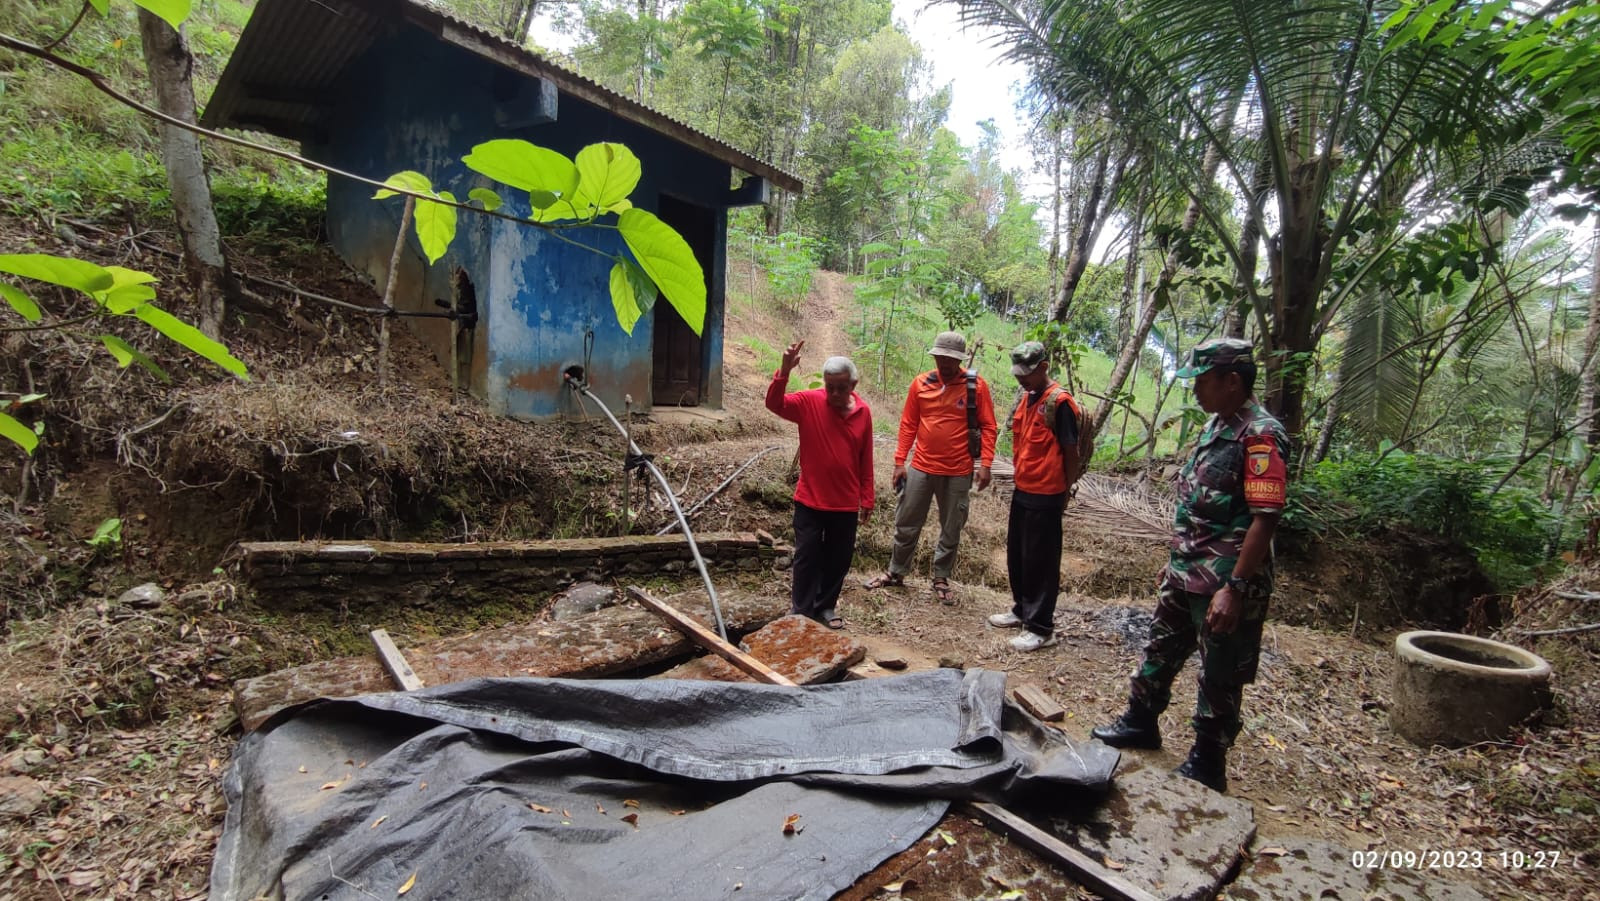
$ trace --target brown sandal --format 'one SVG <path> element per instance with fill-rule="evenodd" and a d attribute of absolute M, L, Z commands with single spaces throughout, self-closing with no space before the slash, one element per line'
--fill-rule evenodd
<path fill-rule="evenodd" d="M 872 590 L 887 587 L 905 587 L 904 576 L 888 572 L 862 582 L 862 587 L 867 590 Z"/>
<path fill-rule="evenodd" d="M 942 577 L 933 579 L 931 585 L 932 589 L 937 600 L 942 604 L 949 606 L 954 606 L 956 602 L 953 596 L 953 590 L 948 579 Z"/>

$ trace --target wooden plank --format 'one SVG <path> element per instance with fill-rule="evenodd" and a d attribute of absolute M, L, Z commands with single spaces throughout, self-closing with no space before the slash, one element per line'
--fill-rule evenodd
<path fill-rule="evenodd" d="M 1019 843 L 1059 864 L 1081 885 L 1111 901 L 1157 901 L 1155 896 L 1123 879 L 1101 863 L 1024 819 L 997 805 L 981 802 L 968 802 L 965 807 L 989 825 L 1006 833 Z"/>
<path fill-rule="evenodd" d="M 394 680 L 404 691 L 411 691 L 423 688 L 424 684 L 411 668 L 385 629 L 379 628 L 369 633 L 375 645 L 380 658 L 386 670 Z"/>
<path fill-rule="evenodd" d="M 1025 683 L 1015 688 L 1014 695 L 1019 704 L 1039 719 L 1046 722 L 1059 722 L 1065 718 L 1066 711 L 1062 706 L 1037 686 L 1030 683 Z"/>
<path fill-rule="evenodd" d="M 654 598 L 637 586 L 631 586 L 626 589 L 628 594 L 648 609 L 666 619 L 692 641 L 722 658 L 759 681 L 771 684 L 794 686 L 794 682 L 738 648 L 686 615 L 663 602 Z"/>

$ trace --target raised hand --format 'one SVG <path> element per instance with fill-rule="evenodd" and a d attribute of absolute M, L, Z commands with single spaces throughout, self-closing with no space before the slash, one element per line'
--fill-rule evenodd
<path fill-rule="evenodd" d="M 781 367 L 782 374 L 786 377 L 796 368 L 799 362 L 800 353 L 804 346 L 805 341 L 801 340 L 790 344 L 783 353 Z"/>

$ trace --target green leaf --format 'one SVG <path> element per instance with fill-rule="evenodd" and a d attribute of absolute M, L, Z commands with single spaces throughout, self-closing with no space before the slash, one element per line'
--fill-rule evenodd
<path fill-rule="evenodd" d="M 610 294 L 618 323 L 626 334 L 631 336 L 635 325 L 642 314 L 635 299 L 634 286 L 628 275 L 625 263 L 619 260 L 612 268 L 609 277 Z"/>
<path fill-rule="evenodd" d="M 621 213 L 617 224 L 622 236 L 638 263 L 697 335 L 702 333 L 706 309 L 706 288 L 703 270 L 686 241 L 673 229 L 650 212 L 635 208 Z"/>
<path fill-rule="evenodd" d="M 131 363 L 137 363 L 165 383 L 171 383 L 170 375 L 150 358 L 130 345 L 118 336 L 103 333 L 99 338 L 121 367 L 125 368 Z"/>
<path fill-rule="evenodd" d="M 132 0 L 135 4 L 153 13 L 168 23 L 175 30 L 179 29 L 185 20 L 189 17 L 191 10 L 191 0 Z"/>
<path fill-rule="evenodd" d="M 37 446 L 39 439 L 35 432 L 15 419 L 4 413 L 0 413 L 0 437 L 8 439 L 22 448 L 26 454 L 31 455 Z"/>
<path fill-rule="evenodd" d="M 120 518 L 113 517 L 105 520 L 99 525 L 91 538 L 85 541 L 92 547 L 99 547 L 109 544 L 115 545 L 120 543 L 122 539 L 121 530 L 123 522 Z"/>
<path fill-rule="evenodd" d="M 454 207 L 430 201 L 418 201 L 414 215 L 415 228 L 419 241 L 430 264 L 437 262 L 448 249 L 456 233 L 457 212 Z M 455 198 L 448 192 L 441 192 L 441 198 L 453 202 Z"/>
<path fill-rule="evenodd" d="M 20 289 L 7 283 L 0 282 L 0 293 L 12 308 L 28 322 L 38 322 L 42 316 L 41 310 L 31 298 Z"/>
<path fill-rule="evenodd" d="M 243 380 L 249 380 L 245 364 L 233 356 L 224 345 L 208 337 L 193 326 L 174 317 L 152 304 L 147 303 L 135 311 L 135 316 L 166 336 Z"/>
<path fill-rule="evenodd" d="M 44 254 L 0 254 L 0 271 L 81 291 L 89 294 L 112 287 L 113 278 L 105 268 L 81 260 Z"/>
<path fill-rule="evenodd" d="M 14 403 L 18 406 L 24 405 L 46 399 L 48 395 L 40 393 L 29 393 L 19 396 Z"/>
<path fill-rule="evenodd" d="M 402 191 L 408 191 L 413 193 L 433 195 L 433 189 L 430 179 L 422 173 L 411 170 L 404 170 L 393 175 L 385 180 L 385 184 Z M 397 195 L 397 191 L 384 188 L 375 192 L 372 199 L 384 199 Z"/>
<path fill-rule="evenodd" d="M 589 205 L 596 207 L 602 212 L 619 211 L 612 208 L 620 202 L 625 202 L 640 180 L 642 168 L 639 160 L 626 146 L 618 143 L 598 143 L 587 146 L 577 154 L 576 164 L 580 177 L 574 203 L 580 210 Z"/>
<path fill-rule="evenodd" d="M 494 211 L 502 205 L 502 200 L 496 192 L 485 188 L 472 188 L 468 195 L 469 199 L 477 201 L 485 211 Z"/>
<path fill-rule="evenodd" d="M 103 16 L 109 15 L 109 0 L 89 0 L 91 6 Z"/>
<path fill-rule="evenodd" d="M 537 190 L 552 192 L 569 199 L 576 189 L 579 179 L 578 169 L 572 161 L 560 153 L 517 139 L 498 139 L 479 144 L 462 160 L 469 168 L 501 183 L 530 192 Z"/>
<path fill-rule="evenodd" d="M 109 288 L 99 291 L 93 292 L 92 296 L 110 312 L 117 315 L 123 315 L 154 299 L 156 295 L 155 290 L 149 286 L 158 281 L 154 276 L 144 272 L 115 266 L 105 268 L 112 275 L 113 283 Z"/>
<path fill-rule="evenodd" d="M 544 211 L 558 202 L 560 198 L 554 193 L 549 191 L 535 190 L 529 192 L 530 205 L 533 210 L 540 211 Z"/>

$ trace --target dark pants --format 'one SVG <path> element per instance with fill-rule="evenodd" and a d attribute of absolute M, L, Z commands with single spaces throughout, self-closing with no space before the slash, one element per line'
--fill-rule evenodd
<path fill-rule="evenodd" d="M 794 513 L 795 549 L 792 570 L 792 593 L 791 612 L 822 620 L 833 614 L 853 557 L 859 515 L 856 511 L 838 512 L 815 510 L 796 501 Z"/>
<path fill-rule="evenodd" d="M 1269 591 L 1253 585 L 1248 590 L 1240 623 L 1228 636 L 1205 633 L 1204 622 L 1212 595 L 1186 592 L 1178 587 L 1163 584 L 1143 662 L 1131 680 L 1130 705 L 1159 715 L 1169 705 L 1171 684 L 1191 654 L 1198 648 L 1201 657 L 1196 710 L 1192 721 L 1197 741 L 1206 741 L 1229 747 L 1243 725 L 1240 714 L 1243 686 L 1255 680 Z"/>
<path fill-rule="evenodd" d="M 1066 495 L 1028 495 L 1019 499 L 1023 492 L 1014 492 L 1009 513 L 1007 540 L 1008 577 L 1013 597 L 1013 612 L 1029 631 L 1048 636 L 1054 633 L 1053 621 L 1060 587 L 1060 566 L 1062 550 L 1062 517 Z"/>

